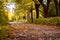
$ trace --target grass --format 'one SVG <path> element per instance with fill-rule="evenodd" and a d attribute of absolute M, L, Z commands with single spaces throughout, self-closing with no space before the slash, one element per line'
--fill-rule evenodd
<path fill-rule="evenodd" d="M 49 24 L 56 25 L 60 25 L 60 17 L 52 17 L 50 18 L 42 18 L 34 19 L 33 23 L 38 24 Z"/>
<path fill-rule="evenodd" d="M 9 31 L 9 27 L 6 25 L 0 25 L 0 40 L 4 40 L 8 35 Z"/>

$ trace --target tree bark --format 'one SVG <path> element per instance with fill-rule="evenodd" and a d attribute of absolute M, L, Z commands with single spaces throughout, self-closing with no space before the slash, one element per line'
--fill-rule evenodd
<path fill-rule="evenodd" d="M 32 14 L 33 9 L 31 7 L 31 21 L 33 24 L 33 12 Z"/>
<path fill-rule="evenodd" d="M 58 0 L 54 0 L 55 5 L 56 9 L 56 12 L 57 16 L 60 16 L 59 11 Z"/>
<path fill-rule="evenodd" d="M 39 18 L 39 8 L 40 4 L 35 4 L 36 12 L 36 18 Z"/>
<path fill-rule="evenodd" d="M 43 7 L 44 16 L 46 19 L 48 15 L 46 14 L 48 14 L 48 10 L 50 1 L 48 1 L 47 7 L 43 2 L 43 0 L 39 0 L 40 3 Z"/>
<path fill-rule="evenodd" d="M 59 9 L 58 7 L 59 11 L 58 9 L 59 12 L 58 13 L 60 16 L 60 2 L 59 5 Z"/>
<path fill-rule="evenodd" d="M 45 4 L 43 7 L 44 15 L 44 17 L 47 18 L 47 14 L 48 14 L 47 10 L 47 6 Z"/>
<path fill-rule="evenodd" d="M 49 6 L 49 5 L 51 1 L 52 0 L 47 0 L 47 14 L 48 14 Z M 47 15 L 47 16 L 48 16 L 48 15 Z"/>

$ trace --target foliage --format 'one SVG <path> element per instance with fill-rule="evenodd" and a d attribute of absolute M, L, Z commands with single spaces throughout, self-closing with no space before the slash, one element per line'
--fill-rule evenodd
<path fill-rule="evenodd" d="M 34 19 L 34 22 L 32 23 L 41 24 L 51 24 L 56 25 L 60 25 L 60 17 L 53 17 L 49 18 L 42 18 Z"/>
<path fill-rule="evenodd" d="M 1 26 L 0 24 L 0 40 L 2 40 L 8 36 L 7 34 L 9 33 L 9 29 L 8 26 Z"/>
<path fill-rule="evenodd" d="M 29 22 L 29 19 L 28 19 L 30 16 L 28 16 L 28 13 L 30 15 L 31 12 L 31 8 L 33 8 L 33 10 L 35 10 L 35 3 L 37 3 L 37 4 L 41 4 L 41 3 L 39 3 L 39 0 L 13 0 L 13 2 L 15 2 L 16 3 L 16 8 L 14 13 L 14 16 L 13 16 L 11 21 L 14 21 L 16 20 L 18 21 L 21 20 L 23 18 L 23 16 L 21 17 L 21 15 L 23 15 L 23 14 L 27 14 L 27 15 L 24 15 Z M 50 2 L 49 10 L 48 10 L 48 17 L 55 17 L 56 16 L 56 9 L 55 9 L 55 4 L 54 4 L 54 1 L 52 1 Z M 40 14 L 39 14 L 40 17 L 44 17 L 44 11 L 43 11 L 44 9 L 43 8 L 42 5 L 40 5 L 40 7 L 39 7 L 39 12 Z M 35 16 L 33 12 L 33 18 L 36 18 L 36 13 L 35 13 Z M 12 0 L 11 0 L 12 1 Z M 54 6 L 54 7 L 53 7 Z M 53 11 L 52 10 L 53 10 Z M 35 12 L 36 12 L 36 11 Z"/>
<path fill-rule="evenodd" d="M 29 16 L 26 16 L 30 13 L 30 9 L 35 7 L 33 7 L 34 2 L 31 0 L 15 0 L 16 6 L 15 15 L 14 13 L 15 18 L 14 19 L 18 20 L 18 21 L 22 19 L 23 19 L 23 18 L 25 15 L 25 18 Z M 21 16 L 23 15 L 24 13 L 24 16 Z"/>
<path fill-rule="evenodd" d="M 8 22 L 8 18 L 6 14 L 5 13 L 3 5 L 3 3 L 4 2 L 0 1 L 0 24 L 4 24 Z"/>
<path fill-rule="evenodd" d="M 51 1 L 49 7 L 48 13 L 48 17 L 53 17 L 57 16 L 55 6 L 54 1 Z"/>

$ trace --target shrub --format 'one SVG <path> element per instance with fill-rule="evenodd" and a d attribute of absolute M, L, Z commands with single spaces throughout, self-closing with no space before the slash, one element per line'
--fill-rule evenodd
<path fill-rule="evenodd" d="M 34 19 L 34 22 L 32 23 L 41 24 L 48 24 L 59 25 L 60 23 L 60 17 L 53 17 L 49 18 L 42 18 Z"/>
<path fill-rule="evenodd" d="M 9 28 L 6 26 L 1 26 L 0 24 L 0 40 L 2 40 L 7 37 L 8 31 L 9 33 Z"/>

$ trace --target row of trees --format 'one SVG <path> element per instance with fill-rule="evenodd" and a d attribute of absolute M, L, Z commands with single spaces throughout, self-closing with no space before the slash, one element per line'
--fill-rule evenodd
<path fill-rule="evenodd" d="M 41 5 L 43 9 L 43 13 L 42 14 L 44 14 L 44 16 L 46 18 L 49 17 L 49 14 L 50 16 L 53 16 L 54 15 L 54 16 L 60 16 L 60 1 L 59 0 L 46 0 L 44 1 L 44 0 L 10 0 L 11 2 L 15 2 L 16 3 L 16 9 L 15 12 L 17 14 L 17 16 L 21 14 L 19 14 L 21 12 L 21 13 L 27 13 L 27 18 L 29 19 L 30 16 L 29 15 L 31 15 L 31 18 L 33 23 L 33 10 L 36 10 L 36 18 L 39 18 L 40 15 L 39 15 L 40 13 L 39 12 L 40 12 L 40 9 L 39 9 Z M 5 2 L 9 2 L 9 0 L 5 0 Z M 50 15 L 50 14 L 53 14 L 53 15 Z M 52 9 L 51 7 L 53 7 Z M 56 14 L 54 15 L 54 13 Z M 57 11 L 55 12 L 55 11 Z M 54 4 L 53 4 L 54 3 Z M 53 6 L 54 6 L 54 7 Z M 52 13 L 51 12 L 52 12 Z"/>
<path fill-rule="evenodd" d="M 40 13 L 39 13 L 40 11 L 39 9 L 41 5 L 43 9 L 43 13 L 45 18 L 49 17 L 49 15 L 50 15 L 50 18 L 51 16 L 60 16 L 60 1 L 59 0 L 46 0 L 44 1 L 44 0 L 14 0 L 18 6 L 18 10 L 25 9 L 23 11 L 25 10 L 26 11 L 27 10 L 29 12 L 27 16 L 29 18 L 29 16 L 31 12 L 31 18 L 33 23 L 33 10 L 35 10 L 36 9 L 36 18 L 39 18 L 39 15 Z M 54 13 L 56 14 L 54 15 Z M 52 14 L 52 15 L 49 14 Z M 53 12 L 51 13 L 51 12 Z M 53 3 L 54 3 L 54 4 Z M 51 8 L 52 7 L 52 8 Z M 29 11 L 28 10 L 29 10 Z"/>
<path fill-rule="evenodd" d="M 40 13 L 39 12 L 41 11 L 39 9 L 41 5 L 43 9 L 43 13 L 45 18 L 47 18 L 50 15 L 50 16 L 53 16 L 53 15 L 55 16 L 60 16 L 60 0 L 46 0 L 44 1 L 44 0 L 10 0 L 11 1 L 16 3 L 16 10 L 15 10 L 16 14 L 18 14 L 17 16 L 19 15 L 20 12 L 22 12 L 22 13 L 27 13 L 27 17 L 29 19 L 30 16 L 29 15 L 31 15 L 31 18 L 33 23 L 33 10 L 36 10 L 36 18 L 39 18 L 39 15 Z M 4 21 L 7 22 L 5 20 L 8 20 L 7 15 L 5 14 L 5 9 L 4 9 L 4 6 L 6 6 L 6 5 L 9 2 L 9 0 L 4 0 L 4 1 L 0 0 L 0 23 L 2 23 L 3 25 Z M 54 15 L 54 12 L 56 11 L 56 14 Z M 53 1 L 55 6 L 53 6 Z M 50 15 L 51 14 L 51 11 L 53 15 Z M 52 3 L 52 5 L 50 5 Z M 51 7 L 53 7 L 51 8 Z M 56 7 L 54 8 L 54 7 Z M 53 11 L 53 12 L 52 11 Z M 48 15 L 49 14 L 49 15 Z"/>
<path fill-rule="evenodd" d="M 36 18 L 39 18 L 39 6 L 42 5 L 44 14 L 45 19 L 46 18 L 48 13 L 49 7 L 49 5 L 52 0 L 46 0 L 47 1 L 45 5 L 43 1 L 45 0 L 31 0 L 32 1 L 35 3 L 36 13 Z M 57 16 L 60 16 L 59 11 L 59 4 L 60 4 L 58 0 L 53 0 L 55 4 L 56 12 Z M 21 0 L 17 0 L 16 3 L 20 3 L 21 4 L 22 3 Z M 32 7 L 31 9 L 33 9 Z M 24 1 L 25 0 L 23 0 L 23 1 Z M 24 4 L 23 3 L 23 5 L 24 5 Z"/>
<path fill-rule="evenodd" d="M 47 13 L 48 15 L 49 5 L 52 0 L 45 0 L 46 1 L 47 1 L 45 5 L 43 1 L 43 0 L 38 0 L 39 1 L 39 5 L 36 1 L 37 0 L 32 0 L 35 2 L 36 11 L 37 15 L 36 13 L 36 18 L 40 17 L 39 16 L 38 13 L 39 15 L 39 9 L 38 9 L 40 5 L 42 5 L 44 14 L 44 17 L 47 18 L 48 17 Z M 55 4 L 56 12 L 57 16 L 60 16 L 60 13 L 59 10 L 60 12 L 59 5 L 60 4 L 58 0 L 53 0 Z"/>

